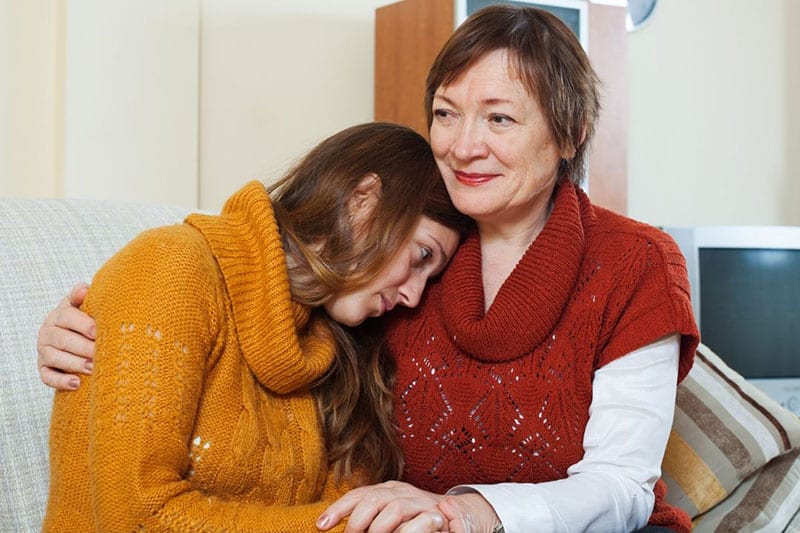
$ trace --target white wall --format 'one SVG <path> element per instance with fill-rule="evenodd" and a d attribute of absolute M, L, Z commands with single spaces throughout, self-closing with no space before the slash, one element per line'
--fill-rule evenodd
<path fill-rule="evenodd" d="M 388 0 L 144 0 L 0 0 L 0 195 L 107 195 L 133 198 L 136 179 L 151 188 L 149 199 L 215 209 L 243 182 L 254 178 L 273 179 L 314 143 L 345 126 L 369 120 L 373 111 L 374 9 Z M 647 25 L 629 36 L 630 110 L 629 215 L 656 224 L 739 223 L 800 225 L 800 90 L 800 37 L 789 27 L 800 19 L 799 0 L 661 0 Z M 117 109 L 106 92 L 111 79 L 127 83 L 129 102 L 144 94 L 159 105 Z M 181 9 L 190 20 L 176 31 L 153 25 L 144 13 L 171 13 Z M 192 175 L 188 196 L 161 196 L 184 171 Z M 116 125 L 113 134 L 103 135 L 99 120 L 107 113 Z M 177 111 L 166 103 L 179 102 L 181 127 L 164 119 Z M 81 44 L 92 35 L 104 44 L 99 48 Z M 127 143 L 114 136 L 128 127 L 132 135 Z M 195 132 L 180 133 L 196 119 Z M 59 104 L 60 94 L 66 94 L 66 111 Z M 196 53 L 199 62 L 179 61 Z M 59 126 L 66 116 L 64 139 Z M 166 131 L 147 124 L 166 124 Z"/>
<path fill-rule="evenodd" d="M 332 2 L 317 0 L 202 0 L 201 140 L 201 207 L 216 208 L 244 181 L 255 178 L 270 181 L 280 176 L 292 162 L 325 137 L 347 126 L 371 120 L 373 115 L 374 31 L 374 8 L 388 3 L 384 0 L 339 0 Z"/>
<path fill-rule="evenodd" d="M 650 22 L 629 37 L 629 61 L 631 81 L 629 167 L 629 215 L 656 224 L 800 224 L 800 204 L 798 144 L 800 53 L 797 37 L 790 43 L 789 24 L 800 20 L 797 0 L 725 0 L 668 0 L 659 2 Z"/>
<path fill-rule="evenodd" d="M 153 201 L 193 207 L 197 205 L 198 129 L 199 9 L 198 0 L 143 1 L 117 0 L 76 0 L 66 2 L 65 115 L 63 191 L 67 197 Z"/>
<path fill-rule="evenodd" d="M 62 48 L 59 3 L 55 0 L 0 0 L 0 196 L 56 196 L 60 194 L 58 179 L 60 161 L 62 101 L 59 89 L 61 81 L 60 52 Z"/>

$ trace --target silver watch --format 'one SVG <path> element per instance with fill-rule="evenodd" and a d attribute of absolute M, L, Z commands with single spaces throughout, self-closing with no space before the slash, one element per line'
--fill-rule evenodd
<path fill-rule="evenodd" d="M 502 523 L 500 523 L 493 528 L 492 533 L 505 533 L 504 527 Z"/>

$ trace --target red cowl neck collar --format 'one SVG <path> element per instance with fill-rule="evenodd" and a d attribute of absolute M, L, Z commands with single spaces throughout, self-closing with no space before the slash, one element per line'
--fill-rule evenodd
<path fill-rule="evenodd" d="M 587 234 L 596 219 L 591 203 L 585 193 L 570 183 L 560 185 L 556 192 L 551 214 L 543 230 L 530 246 L 503 284 L 488 312 L 484 316 L 484 296 L 481 273 L 481 251 L 478 234 L 473 234 L 463 243 L 443 277 L 441 308 L 444 326 L 458 348 L 476 359 L 486 362 L 499 362 L 513 360 L 530 352 L 531 348 L 541 344 L 557 323 L 573 291 L 583 257 Z"/>

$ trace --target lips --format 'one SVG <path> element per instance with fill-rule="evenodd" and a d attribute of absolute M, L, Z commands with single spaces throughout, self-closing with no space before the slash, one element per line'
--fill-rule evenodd
<path fill-rule="evenodd" d="M 479 173 L 459 171 L 454 171 L 455 178 L 461 183 L 470 186 L 479 186 L 487 183 L 498 176 L 498 174 Z"/>

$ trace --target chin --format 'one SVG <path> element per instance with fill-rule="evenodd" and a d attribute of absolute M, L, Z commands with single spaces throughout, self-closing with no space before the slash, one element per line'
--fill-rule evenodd
<path fill-rule="evenodd" d="M 366 319 L 366 317 L 333 317 L 335 321 L 346 327 L 356 327 L 362 324 Z"/>

